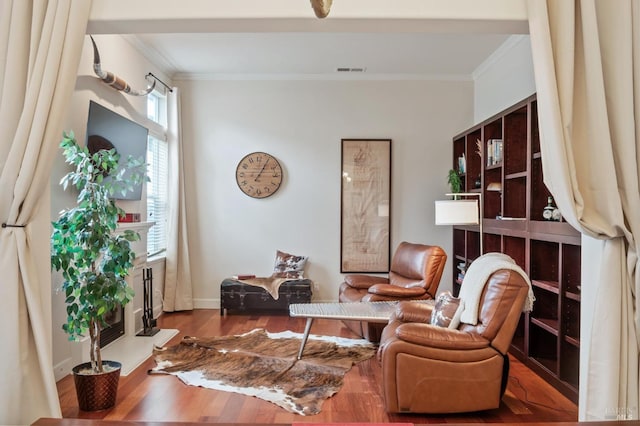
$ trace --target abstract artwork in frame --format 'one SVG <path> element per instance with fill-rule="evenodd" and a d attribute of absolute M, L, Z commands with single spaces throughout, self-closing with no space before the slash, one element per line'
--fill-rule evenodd
<path fill-rule="evenodd" d="M 341 153 L 342 161 L 341 200 L 341 273 L 388 273 L 390 264 L 390 212 L 391 190 L 391 139 L 342 139 Z"/>

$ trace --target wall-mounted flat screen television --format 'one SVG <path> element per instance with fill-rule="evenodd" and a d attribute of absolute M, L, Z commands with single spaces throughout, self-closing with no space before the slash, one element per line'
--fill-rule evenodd
<path fill-rule="evenodd" d="M 93 101 L 90 101 L 87 128 L 87 147 L 91 153 L 104 148 L 109 149 L 113 147 L 120 155 L 119 165 L 123 166 L 130 155 L 135 159 L 141 158 L 146 162 L 146 154 L 148 134 L 148 129 L 141 125 L 116 113 Z M 114 194 L 114 199 L 137 200 L 141 199 L 143 183 L 135 186 L 134 190 L 123 195 L 119 193 Z"/>

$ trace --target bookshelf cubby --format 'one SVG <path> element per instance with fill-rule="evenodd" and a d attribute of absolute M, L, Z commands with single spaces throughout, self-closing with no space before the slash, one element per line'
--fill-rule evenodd
<path fill-rule="evenodd" d="M 580 292 L 581 288 L 580 265 L 581 255 L 580 234 L 561 218 L 558 222 L 543 220 L 542 212 L 551 194 L 544 184 L 538 127 L 536 96 L 534 95 L 459 134 L 453 138 L 454 168 L 458 169 L 458 158 L 465 156 L 466 168 L 462 173 L 464 192 L 483 192 L 483 240 L 484 252 L 503 252 L 512 257 L 529 275 L 536 298 L 533 311 L 522 314 L 511 345 L 511 353 L 572 400 L 577 403 L 580 342 Z M 453 290 L 458 295 L 464 270 L 479 256 L 479 226 L 453 226 L 454 277 Z M 481 153 L 478 155 L 478 141 L 481 141 Z M 475 187 L 479 176 L 481 187 Z M 487 159 L 490 152 L 493 158 Z"/>

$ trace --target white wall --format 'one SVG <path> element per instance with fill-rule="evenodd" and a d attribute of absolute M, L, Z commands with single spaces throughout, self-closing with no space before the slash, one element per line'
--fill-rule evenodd
<path fill-rule="evenodd" d="M 535 93 L 535 85 L 530 40 L 530 35 L 513 35 L 482 64 L 474 71 L 474 123 L 478 123 L 507 108 Z"/>
<path fill-rule="evenodd" d="M 342 277 L 340 270 L 340 138 L 392 138 L 392 252 L 402 240 L 441 245 L 447 252 L 451 252 L 451 228 L 434 226 L 433 204 L 447 191 L 446 174 L 451 165 L 452 136 L 472 124 L 472 82 L 446 81 L 178 81 L 182 91 L 183 132 L 186 161 L 187 202 L 194 299 L 197 307 L 219 308 L 219 284 L 225 277 L 240 273 L 251 273 L 261 276 L 271 275 L 276 249 L 309 256 L 307 274 L 319 287 L 313 294 L 316 301 L 336 301 Z M 277 194 L 265 199 L 253 199 L 240 192 L 234 179 L 237 162 L 247 153 L 258 150 L 268 152 L 280 160 L 286 175 Z M 442 282 L 445 289 L 451 286 L 451 268 L 448 262 Z"/>
<path fill-rule="evenodd" d="M 92 100 L 128 118 L 148 127 L 152 125 L 146 118 L 146 97 L 134 97 L 118 92 L 97 79 L 93 71 L 93 52 L 91 42 L 87 35 L 85 42 L 74 93 L 64 128 L 75 133 L 76 138 L 81 144 L 85 143 L 89 103 Z M 148 72 L 152 72 L 163 80 L 168 81 L 161 71 L 148 61 L 121 36 L 101 36 L 93 36 L 99 48 L 103 71 L 110 71 L 123 78 L 135 89 L 145 88 L 148 84 L 144 77 Z M 53 362 L 55 374 L 58 379 L 69 373 L 72 367 L 72 342 L 68 342 L 68 336 L 62 329 L 62 325 L 66 320 L 66 310 L 63 294 L 59 291 L 62 280 L 59 273 L 52 273 L 52 322 Z M 62 209 L 72 207 L 75 203 L 77 193 L 70 190 L 64 192 L 59 184 L 61 177 L 69 171 L 60 152 L 54 163 L 51 180 L 51 221 L 55 220 Z M 154 263 L 154 307 L 157 314 L 160 303 L 164 265 Z M 118 201 L 119 205 L 127 212 L 140 212 L 146 218 L 146 203 L 143 190 L 143 201 Z"/>

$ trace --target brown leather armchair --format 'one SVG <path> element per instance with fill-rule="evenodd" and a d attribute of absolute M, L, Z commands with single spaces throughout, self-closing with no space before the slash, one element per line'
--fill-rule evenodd
<path fill-rule="evenodd" d="M 466 412 L 498 408 L 505 389 L 509 367 L 507 353 L 526 300 L 529 288 L 528 284 L 519 273 L 508 269 L 500 269 L 490 274 L 480 297 L 477 325 L 460 324 L 457 329 L 434 326 L 429 323 L 433 306 L 408 302 L 401 303 L 382 333 L 378 355 L 382 368 L 382 387 L 387 412 L 442 413 Z"/>
<path fill-rule="evenodd" d="M 339 302 L 379 301 L 398 300 L 421 300 L 434 298 L 439 285 L 446 261 L 447 256 L 441 247 L 405 242 L 401 242 L 397 248 L 393 256 L 388 278 L 379 276 L 351 274 L 346 276 L 339 289 Z M 345 321 L 346 325 L 357 334 L 373 342 L 379 341 L 384 324 L 378 324 L 355 321 Z"/>

